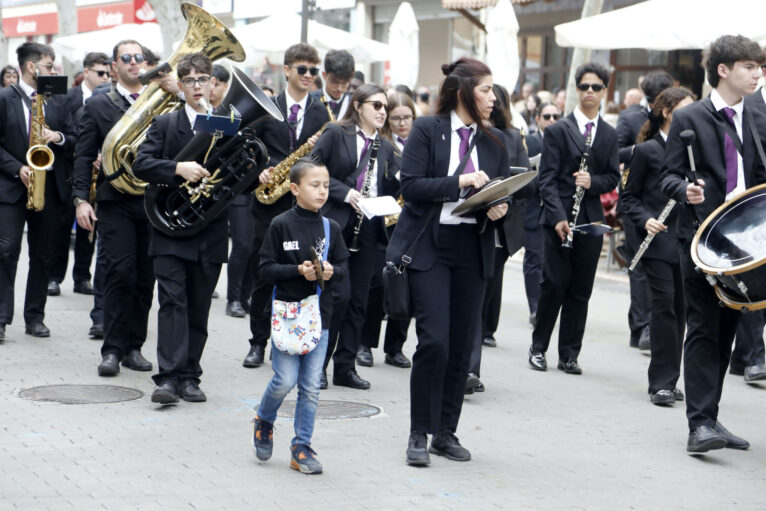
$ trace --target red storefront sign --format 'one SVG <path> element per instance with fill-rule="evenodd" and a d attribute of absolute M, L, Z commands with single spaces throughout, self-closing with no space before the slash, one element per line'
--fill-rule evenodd
<path fill-rule="evenodd" d="M 78 32 L 82 32 L 93 31 L 112 27 L 127 23 L 134 23 L 134 2 L 130 1 L 122 2 L 102 5 L 83 7 L 78 8 L 77 14 L 78 18 Z"/>
<path fill-rule="evenodd" d="M 154 10 L 151 4 L 148 0 L 134 0 L 134 15 L 135 17 L 134 22 L 137 23 L 156 22 L 156 15 Z"/>
<path fill-rule="evenodd" d="M 58 16 L 56 12 L 50 12 L 48 13 L 36 14 L 14 17 L 6 17 L 2 19 L 4 35 L 7 37 L 20 37 L 47 34 L 56 34 L 58 31 Z"/>

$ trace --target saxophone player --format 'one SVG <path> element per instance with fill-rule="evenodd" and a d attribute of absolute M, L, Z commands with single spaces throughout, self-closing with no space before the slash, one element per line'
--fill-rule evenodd
<path fill-rule="evenodd" d="M 284 122 L 269 117 L 255 124 L 256 135 L 266 146 L 269 156 L 269 165 L 259 176 L 260 184 L 268 183 L 275 166 L 284 160 L 303 144 L 315 141 L 317 132 L 330 120 L 327 110 L 321 101 L 308 94 L 314 79 L 319 73 L 319 55 L 314 47 L 305 43 L 291 45 L 285 52 L 283 69 L 288 87 L 273 99 L 283 116 Z M 269 206 L 253 199 L 251 211 L 254 217 L 254 236 L 251 259 L 253 285 L 250 308 L 250 349 L 243 362 L 243 366 L 250 368 L 258 367 L 263 363 L 265 347 L 271 333 L 271 293 L 274 285 L 272 281 L 260 278 L 258 270 L 260 250 L 267 230 L 273 218 L 291 208 L 293 203 L 292 194 L 288 193 Z"/>
<path fill-rule="evenodd" d="M 579 103 L 571 114 L 546 129 L 540 165 L 539 188 L 543 204 L 540 221 L 544 228 L 544 256 L 543 277 L 534 330 L 529 355 L 529 362 L 533 369 L 543 371 L 547 370 L 546 353 L 559 311 L 562 317 L 559 332 L 559 359 L 557 367 L 569 374 L 581 374 L 578 358 L 582 343 L 590 297 L 604 236 L 575 235 L 571 248 L 562 247 L 562 243 L 571 232 L 569 223 L 575 221 L 572 217 L 575 187 L 582 187 L 584 194 L 576 224 L 604 221 L 599 195 L 614 190 L 619 180 L 617 133 L 599 116 L 599 105 L 605 94 L 610 78 L 609 72 L 599 63 L 586 63 L 578 68 L 575 74 Z M 585 140 L 592 139 L 589 158 L 583 163 Z M 584 163 L 587 170 L 581 172 Z"/>
<path fill-rule="evenodd" d="M 43 324 L 46 301 L 51 251 L 51 242 L 62 201 L 52 176 L 45 180 L 45 206 L 40 212 L 26 209 L 30 171 L 26 157 L 29 141 L 29 130 L 43 122 L 41 143 L 49 146 L 54 155 L 53 172 L 66 172 L 67 161 L 71 164 L 71 146 L 74 136 L 64 96 L 52 96 L 44 106 L 44 119 L 33 119 L 32 113 L 36 100 L 37 76 L 55 75 L 54 65 L 55 53 L 50 46 L 27 41 L 16 49 L 21 76 L 18 83 L 0 90 L 0 220 L 0 322 L 0 340 L 4 339 L 6 325 L 12 322 L 14 310 L 14 284 L 25 222 L 28 228 L 29 263 L 24 310 L 25 332 L 36 337 L 49 337 L 51 331 Z"/>

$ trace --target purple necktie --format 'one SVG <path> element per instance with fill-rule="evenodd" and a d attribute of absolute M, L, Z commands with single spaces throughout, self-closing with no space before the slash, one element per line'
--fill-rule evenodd
<path fill-rule="evenodd" d="M 333 100 L 330 100 L 329 103 L 332 110 L 335 116 L 336 115 L 337 117 L 338 109 L 338 102 Z"/>
<path fill-rule="evenodd" d="M 594 126 L 594 122 L 588 122 L 585 129 L 583 133 L 583 136 L 586 140 L 591 133 Z"/>
<path fill-rule="evenodd" d="M 300 105 L 296 103 L 292 105 L 290 109 L 290 113 L 287 120 L 290 138 L 290 144 L 291 152 L 295 147 L 297 143 L 297 116 L 300 109 Z"/>
<path fill-rule="evenodd" d="M 460 160 L 464 157 L 468 150 L 469 144 L 469 140 L 472 133 L 472 129 L 468 127 L 463 127 L 456 130 L 460 138 L 459 152 L 459 156 Z M 469 155 L 463 174 L 475 172 L 475 168 L 472 160 Z"/>
<path fill-rule="evenodd" d="M 364 140 L 364 145 L 361 153 L 359 159 L 359 163 L 363 162 L 368 150 L 369 146 L 371 142 L 371 139 L 367 137 L 362 131 L 358 131 L 358 135 Z M 356 190 L 361 191 L 363 187 L 365 175 L 366 175 L 367 169 L 365 168 L 358 176 L 356 182 Z"/>
<path fill-rule="evenodd" d="M 737 183 L 738 165 L 737 150 L 733 140 L 731 138 L 728 133 L 724 133 L 724 150 L 727 180 L 726 189 L 727 194 L 737 187 Z M 736 127 L 733 118 L 736 113 L 735 110 L 729 107 L 722 108 L 727 120 L 736 131 Z"/>
<path fill-rule="evenodd" d="M 128 96 L 134 100 L 135 100 L 139 97 L 139 93 L 132 93 Z"/>
<path fill-rule="evenodd" d="M 406 139 L 400 138 L 402 137 L 397 136 L 397 140 L 403 147 L 406 143 Z"/>

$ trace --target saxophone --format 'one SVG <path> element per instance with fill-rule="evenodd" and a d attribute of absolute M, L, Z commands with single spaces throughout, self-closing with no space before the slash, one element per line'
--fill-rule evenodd
<path fill-rule="evenodd" d="M 31 119 L 29 134 L 29 148 L 26 154 L 27 166 L 31 169 L 28 181 L 28 191 L 26 208 L 33 211 L 42 211 L 45 204 L 45 187 L 47 170 L 53 165 L 54 155 L 52 151 L 45 143 L 43 139 L 43 129 L 47 127 L 44 116 L 44 106 L 45 100 L 43 95 L 37 95 L 32 106 Z"/>
<path fill-rule="evenodd" d="M 256 189 L 254 193 L 258 201 L 264 204 L 269 205 L 273 204 L 288 192 L 290 183 L 289 176 L 290 170 L 297 160 L 309 154 L 312 150 L 314 143 L 307 141 L 273 168 L 268 182 L 260 184 Z M 327 109 L 330 121 L 324 124 L 316 134 L 316 136 L 321 136 L 328 124 L 335 121 L 332 111 L 323 94 L 320 99 Z"/>
<path fill-rule="evenodd" d="M 570 231 L 562 245 L 562 247 L 571 248 L 573 240 L 573 228 L 575 227 L 577 218 L 581 207 L 581 203 L 585 194 L 585 189 L 581 186 L 576 186 L 575 190 L 572 214 L 572 218 L 569 224 Z M 588 172 L 588 161 L 592 137 L 591 133 L 588 133 L 585 143 L 584 152 L 581 159 L 578 172 Z"/>

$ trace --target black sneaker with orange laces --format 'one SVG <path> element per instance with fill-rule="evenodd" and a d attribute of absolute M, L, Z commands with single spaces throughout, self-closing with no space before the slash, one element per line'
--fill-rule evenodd
<path fill-rule="evenodd" d="M 259 460 L 264 461 L 269 460 L 272 454 L 273 444 L 273 424 L 267 421 L 261 419 L 257 416 L 253 419 L 254 427 L 254 431 L 252 441 L 256 456 Z"/>
<path fill-rule="evenodd" d="M 322 472 L 322 465 L 316 458 L 316 453 L 310 446 L 303 444 L 296 444 L 291 446 L 291 460 L 290 467 L 293 469 L 305 474 L 318 474 Z"/>

